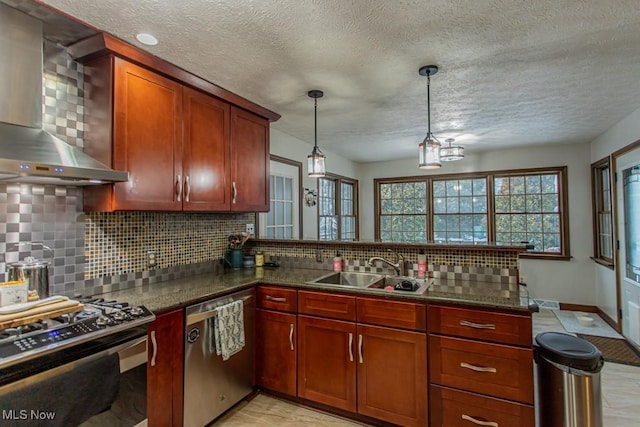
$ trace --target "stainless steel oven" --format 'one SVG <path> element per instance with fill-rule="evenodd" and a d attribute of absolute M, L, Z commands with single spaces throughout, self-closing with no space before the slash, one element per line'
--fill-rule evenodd
<path fill-rule="evenodd" d="M 145 308 L 113 303 L 107 307 L 87 303 L 84 310 L 65 319 L 47 319 L 37 324 L 0 330 L 0 426 L 70 425 L 93 426 L 143 426 L 147 424 L 146 405 L 146 369 L 148 349 L 147 326 L 156 317 Z"/>

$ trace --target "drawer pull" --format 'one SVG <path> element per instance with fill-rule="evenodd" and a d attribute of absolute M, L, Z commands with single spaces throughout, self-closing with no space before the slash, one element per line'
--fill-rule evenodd
<path fill-rule="evenodd" d="M 499 427 L 499 425 L 497 422 L 485 421 L 478 420 L 473 417 L 470 416 L 465 414 L 462 414 L 461 418 L 464 420 L 469 421 L 477 425 L 489 427 Z"/>
<path fill-rule="evenodd" d="M 290 345 L 290 350 L 293 351 L 294 351 L 293 335 L 294 331 L 294 324 L 290 324 L 290 331 L 289 335 Z"/>
<path fill-rule="evenodd" d="M 349 350 L 349 356 L 350 362 L 353 362 L 353 353 L 352 349 L 353 343 L 353 334 L 351 333 L 349 333 L 349 340 L 348 344 Z"/>
<path fill-rule="evenodd" d="M 273 297 L 269 295 L 267 295 L 266 298 L 267 300 L 277 302 L 287 302 L 287 299 L 284 297 Z"/>
<path fill-rule="evenodd" d="M 480 324 L 467 321 L 463 320 L 459 322 L 461 326 L 467 326 L 476 329 L 484 329 L 495 330 L 496 328 L 497 327 L 493 324 Z"/>
<path fill-rule="evenodd" d="M 498 369 L 491 367 L 480 367 L 463 362 L 460 362 L 460 367 L 466 368 L 477 372 L 481 372 L 496 373 Z"/>

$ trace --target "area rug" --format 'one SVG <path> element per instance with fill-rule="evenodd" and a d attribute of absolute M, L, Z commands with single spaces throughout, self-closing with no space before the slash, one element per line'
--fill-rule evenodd
<path fill-rule="evenodd" d="M 601 352 L 606 362 L 617 363 L 636 366 L 640 366 L 640 355 L 636 349 L 625 339 L 618 339 L 578 334 L 578 336 L 588 341 L 596 346 Z"/>
<path fill-rule="evenodd" d="M 596 313 L 590 313 L 587 315 L 595 320 L 592 326 L 582 326 L 575 317 L 574 312 L 565 310 L 553 310 L 554 313 L 567 332 L 579 334 L 622 339 L 623 337 L 618 333 L 601 318 Z"/>

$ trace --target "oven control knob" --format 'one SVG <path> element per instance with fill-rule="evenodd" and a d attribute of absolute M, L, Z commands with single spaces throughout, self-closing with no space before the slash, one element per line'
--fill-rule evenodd
<path fill-rule="evenodd" d="M 140 316 L 144 314 L 144 312 L 142 308 L 138 306 L 132 306 L 130 310 L 130 314 L 134 316 Z"/>
<path fill-rule="evenodd" d="M 96 318 L 96 325 L 99 326 L 107 326 L 110 324 L 111 320 L 106 316 L 102 315 Z"/>
<path fill-rule="evenodd" d="M 117 311 L 112 315 L 114 320 L 118 321 L 122 321 L 126 320 L 127 316 L 125 312 L 121 311 Z"/>

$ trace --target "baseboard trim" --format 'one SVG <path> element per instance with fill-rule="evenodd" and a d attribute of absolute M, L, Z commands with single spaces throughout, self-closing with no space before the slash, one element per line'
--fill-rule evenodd
<path fill-rule="evenodd" d="M 597 312 L 602 319 L 610 326 L 619 333 L 621 333 L 620 327 L 621 326 L 617 323 L 610 317 L 599 308 L 598 308 Z M 631 340 L 627 340 L 630 341 L 631 343 Z"/>
<path fill-rule="evenodd" d="M 588 305 L 572 304 L 564 303 L 560 303 L 560 310 L 577 311 L 590 312 L 594 313 L 598 313 L 598 308 L 595 306 Z"/>

